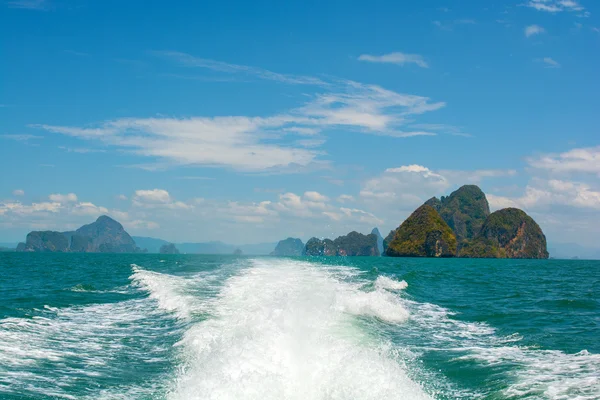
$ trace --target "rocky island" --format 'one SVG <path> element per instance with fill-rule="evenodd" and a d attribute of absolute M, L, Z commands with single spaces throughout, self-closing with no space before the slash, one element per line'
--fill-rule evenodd
<path fill-rule="evenodd" d="M 420 207 L 395 230 L 390 232 L 384 241 L 385 255 L 395 257 L 453 257 L 484 258 L 548 258 L 546 239 L 539 225 L 523 211 L 515 208 L 503 209 L 490 214 L 489 205 L 484 193 L 476 185 L 465 185 L 449 195 L 440 199 L 431 198 Z"/>
<path fill-rule="evenodd" d="M 274 251 L 269 254 L 275 256 L 283 256 L 281 257 L 290 256 L 301 256 L 303 252 L 304 248 L 304 244 L 301 239 L 291 237 L 284 240 L 279 241 Z"/>
<path fill-rule="evenodd" d="M 160 247 L 159 252 L 159 254 L 180 254 L 179 250 L 176 248 L 175 244 L 171 243 L 167 243 L 169 244 L 164 244 Z"/>
<path fill-rule="evenodd" d="M 522 210 L 514 208 L 507 208 L 492 213 L 486 220 L 481 230 L 473 241 L 464 244 L 459 251 L 458 257 L 477 258 L 530 258 L 545 259 L 549 257 L 545 236 L 537 223 Z"/>
<path fill-rule="evenodd" d="M 353 231 L 347 235 L 338 237 L 334 240 L 326 239 L 321 240 L 313 237 L 307 242 L 302 255 L 313 256 L 379 256 L 380 254 L 378 249 L 377 238 L 376 234 L 370 234 L 366 235 Z"/>
<path fill-rule="evenodd" d="M 33 231 L 28 234 L 26 238 L 26 242 L 18 244 L 16 251 L 23 252 L 65 252 L 88 253 L 136 253 L 141 252 L 130 235 L 126 232 L 121 224 L 108 216 L 101 216 L 95 222 L 83 226 L 75 231 L 62 232 L 52 231 Z"/>

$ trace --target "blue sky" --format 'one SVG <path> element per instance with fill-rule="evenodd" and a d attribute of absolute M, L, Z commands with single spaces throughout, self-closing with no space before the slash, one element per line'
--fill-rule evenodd
<path fill-rule="evenodd" d="M 0 67 L 0 164 L 4 172 L 0 186 L 0 241 L 19 241 L 32 229 L 72 229 L 104 213 L 114 216 L 132 233 L 179 241 L 221 240 L 239 243 L 271 241 L 286 237 L 336 236 L 354 230 L 366 232 L 376 225 L 385 233 L 395 227 L 428 197 L 447 194 L 466 182 L 480 184 L 494 209 L 517 205 L 536 218 L 552 243 L 578 242 L 595 248 L 600 221 L 600 116 L 598 112 L 600 85 L 600 4 L 587 0 L 445 1 L 399 2 L 196 2 L 12 0 L 1 4 L 2 61 Z"/>

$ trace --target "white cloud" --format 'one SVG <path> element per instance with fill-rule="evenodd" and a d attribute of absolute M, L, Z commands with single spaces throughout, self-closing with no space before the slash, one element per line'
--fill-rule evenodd
<path fill-rule="evenodd" d="M 128 197 L 123 194 L 120 194 L 115 197 L 119 200 L 124 200 L 122 201 L 128 200 Z"/>
<path fill-rule="evenodd" d="M 408 208 L 421 203 L 425 199 L 439 193 L 448 188 L 450 184 L 445 177 L 432 171 L 429 168 L 416 164 L 393 168 L 389 168 L 380 176 L 369 179 L 364 183 L 360 192 L 361 199 L 372 199 L 378 202 L 390 202 L 396 204 L 400 202 Z"/>
<path fill-rule="evenodd" d="M 528 37 L 528 38 L 532 36 L 541 34 L 545 32 L 544 28 L 538 25 L 530 25 L 525 28 L 524 32 L 526 37 Z"/>
<path fill-rule="evenodd" d="M 528 158 L 527 161 L 531 167 L 556 173 L 590 173 L 600 175 L 600 146 L 595 147 L 577 148 L 562 153 L 548 154 Z"/>
<path fill-rule="evenodd" d="M 24 190 L 20 189 L 17 189 L 12 192 L 12 194 L 15 196 L 24 196 L 25 194 Z"/>
<path fill-rule="evenodd" d="M 374 85 L 367 85 L 352 81 L 334 80 L 328 87 L 330 91 L 316 93 L 302 106 L 268 117 L 231 116 L 227 117 L 157 118 L 125 118 L 104 122 L 98 127 L 71 127 L 47 125 L 31 125 L 52 132 L 101 142 L 106 146 L 111 146 L 156 160 L 160 169 L 172 165 L 198 165 L 219 166 L 248 171 L 290 171 L 322 165 L 324 161 L 319 158 L 325 154 L 318 149 L 325 141 L 319 137 L 308 142 L 304 139 L 289 143 L 288 135 L 300 136 L 311 135 L 329 128 L 345 128 L 365 133 L 397 137 L 434 136 L 434 132 L 423 130 L 406 130 L 406 117 L 437 110 L 445 106 L 445 102 L 433 102 L 427 97 L 397 93 Z M 141 164 L 143 168 L 156 169 L 156 164 Z"/>
<path fill-rule="evenodd" d="M 317 192 L 313 191 L 308 191 L 304 193 L 304 198 L 305 198 L 310 201 L 317 202 L 324 202 L 329 201 L 329 198 Z"/>
<path fill-rule="evenodd" d="M 80 202 L 74 206 L 71 212 L 76 215 L 89 216 L 95 218 L 101 215 L 107 214 L 109 212 L 107 208 L 98 206 L 90 202 Z"/>
<path fill-rule="evenodd" d="M 487 196 L 492 208 L 517 207 L 527 210 L 533 210 L 548 209 L 548 207 L 557 205 L 588 209 L 600 209 L 600 190 L 595 190 L 589 185 L 585 183 L 554 179 L 546 180 L 534 178 L 531 182 L 525 189 L 525 193 L 519 197 Z"/>
<path fill-rule="evenodd" d="M 171 198 L 167 190 L 160 189 L 154 189 L 150 190 L 135 190 L 135 196 L 133 200 L 142 203 L 163 203 L 163 204 L 171 202 Z"/>
<path fill-rule="evenodd" d="M 76 194 L 72 193 L 67 193 L 69 194 L 53 194 L 49 195 L 49 199 L 53 202 L 62 203 L 66 203 L 77 202 L 78 198 Z"/>
<path fill-rule="evenodd" d="M 584 7 L 581 6 L 578 1 L 570 0 L 529 0 L 524 4 L 528 7 L 533 8 L 539 11 L 554 13 L 565 11 L 584 11 Z"/>
<path fill-rule="evenodd" d="M 136 190 L 132 200 L 132 204 L 137 207 L 148 208 L 163 208 L 175 210 L 176 209 L 190 209 L 194 206 L 180 201 L 176 201 L 170 196 L 169 192 L 163 189 L 153 189 L 151 190 Z"/>
<path fill-rule="evenodd" d="M 549 57 L 545 57 L 542 61 L 550 68 L 560 68 L 561 66 L 558 62 L 553 59 Z"/>
<path fill-rule="evenodd" d="M 337 199 L 338 202 L 341 203 L 351 202 L 355 201 L 355 199 L 352 195 L 342 194 Z"/>
<path fill-rule="evenodd" d="M 360 55 L 357 60 L 364 61 L 375 63 L 389 63 L 402 66 L 405 64 L 415 64 L 420 67 L 424 68 L 428 68 L 429 66 L 422 56 L 417 54 L 408 54 L 400 52 L 395 52 L 378 56 L 366 54 Z"/>

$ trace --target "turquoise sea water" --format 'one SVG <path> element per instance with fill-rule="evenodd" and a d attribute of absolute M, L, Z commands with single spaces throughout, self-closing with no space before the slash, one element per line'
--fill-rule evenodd
<path fill-rule="evenodd" d="M 0 399 L 529 399 L 600 399 L 600 261 L 450 260 L 369 258 L 293 259 L 283 258 L 181 255 L 24 254 L 0 252 Z"/>

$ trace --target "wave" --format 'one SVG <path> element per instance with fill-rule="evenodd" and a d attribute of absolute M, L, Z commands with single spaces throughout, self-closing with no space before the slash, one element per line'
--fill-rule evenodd
<path fill-rule="evenodd" d="M 600 355 L 590 353 L 584 350 L 573 355 L 556 350 L 546 350 L 520 345 L 523 337 L 516 333 L 508 336 L 498 336 L 495 329 L 485 323 L 467 322 L 454 319 L 451 311 L 433 304 L 421 303 L 405 299 L 404 303 L 411 313 L 411 324 L 405 331 L 405 338 L 413 337 L 415 343 L 421 343 L 411 347 L 413 351 L 451 353 L 454 361 L 473 361 L 488 367 L 510 367 L 508 371 L 502 372 L 509 376 L 507 387 L 501 390 L 505 398 L 539 398 L 555 400 L 565 400 L 569 399 L 590 400 L 600 398 Z M 484 397 L 492 393 L 478 393 Z M 470 394 L 466 398 L 472 398 L 476 394 Z"/>
<path fill-rule="evenodd" d="M 146 298 L 113 303 L 61 308 L 46 306 L 31 318 L 7 318 L 0 320 L 0 393 L 14 393 L 32 398 L 42 397 L 63 398 L 83 398 L 72 394 L 72 388 L 83 384 L 94 388 L 98 379 L 109 379 L 127 374 L 130 367 L 118 361 L 124 359 L 134 363 L 165 362 L 172 350 L 171 345 L 160 345 L 151 339 L 159 335 L 169 335 L 173 327 L 166 324 L 156 326 L 156 321 L 163 318 Z M 138 387 L 131 390 L 144 391 L 148 389 Z M 89 398 L 101 398 L 106 397 L 95 394 Z"/>
<path fill-rule="evenodd" d="M 371 292 L 361 291 L 364 282 L 350 283 L 338 278 L 340 274 L 351 275 L 356 272 L 347 268 L 334 270 L 299 261 L 275 259 L 271 260 L 251 260 L 252 266 L 226 281 L 214 303 L 214 318 L 196 323 L 186 332 L 179 344 L 185 365 L 178 377 L 168 399 L 398 399 L 430 399 L 420 386 L 408 377 L 402 363 L 383 341 L 370 335 L 357 324 L 356 316 L 370 318 L 374 317 L 393 324 L 403 323 L 408 318 L 408 313 L 393 294 L 378 288 Z"/>

